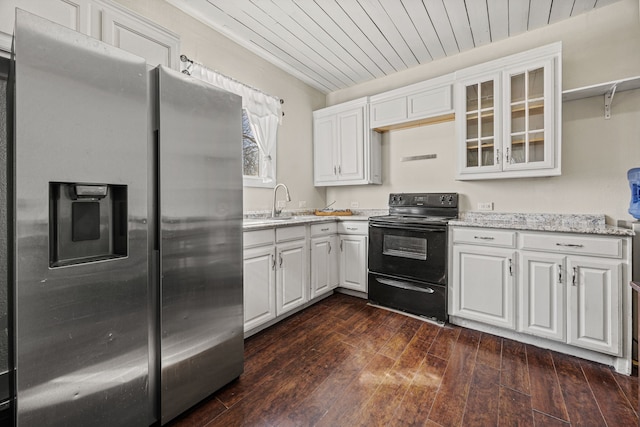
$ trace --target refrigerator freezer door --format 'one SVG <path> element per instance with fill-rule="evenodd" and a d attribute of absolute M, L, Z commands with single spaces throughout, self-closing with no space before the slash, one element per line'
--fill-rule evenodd
<path fill-rule="evenodd" d="M 241 139 L 241 98 L 200 81 L 163 67 L 158 67 L 159 134 L 159 182 L 161 277 L 161 422 L 165 423 L 240 375 L 243 369 L 242 212 Z"/>
<path fill-rule="evenodd" d="M 17 424 L 27 426 L 79 426 L 148 425 L 147 236 L 147 76 L 145 60 L 25 12 L 18 11 L 14 43 L 15 57 L 15 125 L 14 129 L 15 217 L 14 246 L 15 349 L 17 409 Z M 50 199 L 55 183 L 107 184 L 127 188 L 127 209 L 120 212 L 126 246 L 126 256 L 96 258 L 64 266 L 50 265 L 51 222 Z M 103 238 L 102 224 L 110 225 L 101 215 L 94 220 L 100 222 L 100 234 L 92 232 L 81 238 L 67 238 L 70 245 L 87 243 L 87 239 Z M 77 225 L 82 229 L 81 218 L 76 218 Z"/>

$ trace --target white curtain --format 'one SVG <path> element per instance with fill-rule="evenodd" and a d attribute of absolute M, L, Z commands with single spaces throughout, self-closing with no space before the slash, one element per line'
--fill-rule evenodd
<path fill-rule="evenodd" d="M 261 162 L 259 170 L 261 182 L 275 184 L 276 176 L 276 146 L 278 126 L 281 122 L 281 106 L 280 99 L 269 95 L 210 69 L 198 63 L 181 61 L 182 71 L 195 77 L 238 95 L 242 97 L 242 104 L 246 112 L 259 149 Z"/>

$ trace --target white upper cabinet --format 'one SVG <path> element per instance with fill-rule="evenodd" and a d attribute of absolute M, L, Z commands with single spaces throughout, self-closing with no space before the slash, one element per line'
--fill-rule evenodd
<path fill-rule="evenodd" d="M 45 1 L 23 0 L 2 0 L 0 3 L 0 50 L 10 51 L 15 19 L 15 8 L 19 8 L 42 17 L 59 24 L 85 34 L 90 34 L 90 16 L 92 4 L 91 0 L 49 0 Z"/>
<path fill-rule="evenodd" d="M 25 0 L 1 0 L 0 5 L 0 50 L 10 51 L 15 18 L 15 8 L 17 7 L 82 33 L 96 38 L 146 59 L 150 67 L 154 67 L 160 64 L 179 70 L 179 49 L 180 43 L 179 36 L 113 2 L 105 0 L 49 0 L 45 1 Z"/>
<path fill-rule="evenodd" d="M 314 185 L 319 186 L 381 184 L 381 144 L 380 135 L 369 128 L 369 109 L 368 98 L 361 98 L 356 100 L 315 111 L 313 115 L 314 119 L 313 139 L 314 149 Z"/>
<path fill-rule="evenodd" d="M 179 49 L 180 45 L 179 36 L 142 17 L 134 14 L 116 4 L 99 1 L 95 3 L 100 13 L 101 30 L 100 39 L 108 43 L 146 59 L 150 67 L 162 65 L 179 70 Z"/>
<path fill-rule="evenodd" d="M 545 61 L 536 61 L 530 64 L 515 66 L 503 71 L 503 83 L 505 104 L 504 140 L 505 154 L 504 170 L 552 169 L 555 165 L 554 134 L 555 120 L 552 107 L 554 96 L 553 60 L 549 59 Z"/>
<path fill-rule="evenodd" d="M 457 82 L 457 95 L 456 104 L 458 108 L 457 118 L 458 132 L 461 142 L 459 146 L 459 172 L 465 174 L 494 173 L 502 171 L 501 160 L 501 127 L 502 122 L 499 106 L 499 101 L 501 97 L 500 87 L 500 74 L 495 71 L 481 75 L 473 76 Z"/>
<path fill-rule="evenodd" d="M 426 124 L 430 119 L 451 117 L 453 113 L 453 89 L 454 73 L 375 95 L 370 98 L 370 125 L 372 129 L 381 130 L 386 130 L 411 126 L 415 124 Z"/>
<path fill-rule="evenodd" d="M 561 149 L 561 43 L 557 43 L 462 70 L 456 73 L 456 126 L 458 137 L 458 161 L 457 180 L 508 178 L 559 175 L 561 171 L 560 155 Z"/>

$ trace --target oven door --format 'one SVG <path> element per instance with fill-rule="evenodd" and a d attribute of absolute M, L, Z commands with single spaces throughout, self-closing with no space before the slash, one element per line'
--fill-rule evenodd
<path fill-rule="evenodd" d="M 439 284 L 446 284 L 447 266 L 446 256 L 447 252 L 447 240 L 446 227 L 438 226 L 397 224 L 369 222 L 369 237 L 368 266 L 370 271 L 381 274 L 409 278 L 421 281 Z"/>

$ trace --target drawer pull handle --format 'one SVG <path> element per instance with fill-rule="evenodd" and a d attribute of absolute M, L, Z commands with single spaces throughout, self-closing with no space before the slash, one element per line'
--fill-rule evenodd
<path fill-rule="evenodd" d="M 581 248 L 585 246 L 581 244 L 572 244 L 560 243 L 556 243 L 556 246 L 565 247 L 577 248 Z"/>
<path fill-rule="evenodd" d="M 429 287 L 423 287 L 425 288 L 420 287 L 404 282 L 380 278 L 375 279 L 380 283 L 390 286 L 402 289 L 415 291 L 425 293 L 431 294 L 435 293 L 435 290 Z"/>
<path fill-rule="evenodd" d="M 329 231 L 329 228 L 322 228 L 321 231 Z"/>
<path fill-rule="evenodd" d="M 496 239 L 494 237 L 480 236 L 474 236 L 474 239 L 485 240 L 492 240 Z"/>
<path fill-rule="evenodd" d="M 357 228 L 353 227 L 346 227 L 347 230 L 355 231 L 359 230 Z"/>

